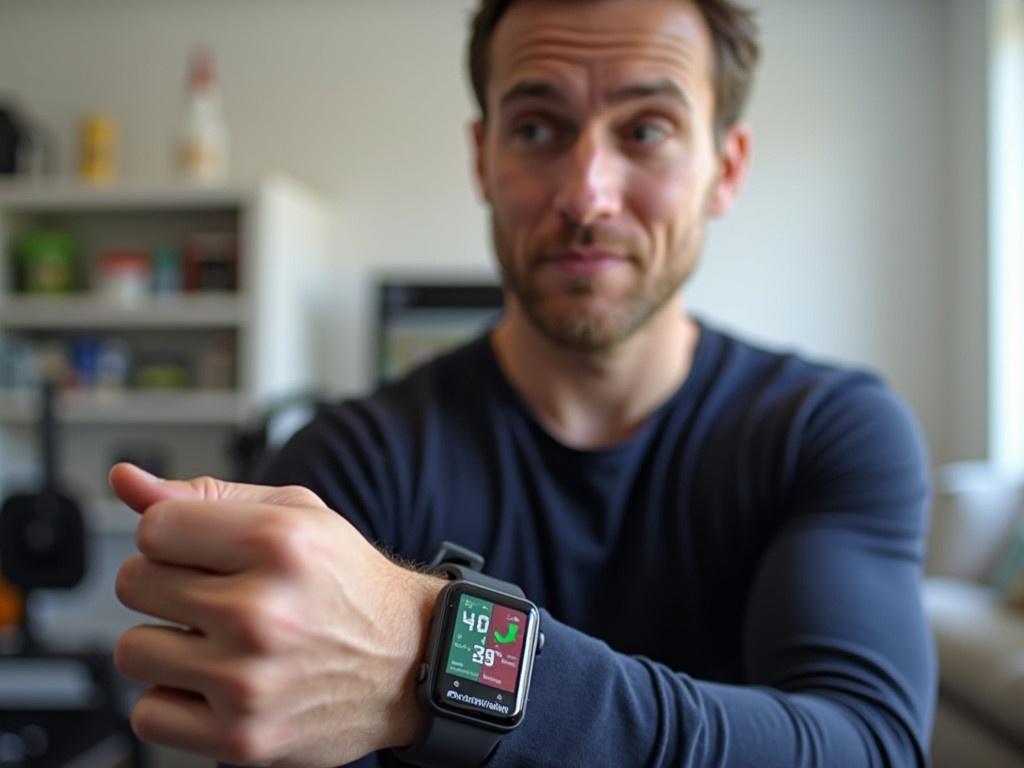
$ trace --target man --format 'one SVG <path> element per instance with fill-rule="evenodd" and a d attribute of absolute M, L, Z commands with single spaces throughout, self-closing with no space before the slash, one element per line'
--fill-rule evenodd
<path fill-rule="evenodd" d="M 483 0 L 474 27 L 470 64 L 483 115 L 474 128 L 477 180 L 492 212 L 494 241 L 506 288 L 506 311 L 493 332 L 361 400 L 340 404 L 298 435 L 267 468 L 264 486 L 157 480 L 123 464 L 110 477 L 120 497 L 143 514 L 138 533 L 141 555 L 124 564 L 116 587 L 124 604 L 182 627 L 137 627 L 124 635 L 115 654 L 123 673 L 152 686 L 134 709 L 133 724 L 143 738 L 234 762 L 292 765 L 390 764 L 432 739 L 439 715 L 416 699 L 417 675 L 428 652 L 428 625 L 445 580 L 398 565 L 369 541 L 408 561 L 425 562 L 437 542 L 450 540 L 485 555 L 488 575 L 521 590 L 538 605 L 546 645 L 536 658 L 525 718 L 474 758 L 449 742 L 427 764 L 510 766 L 924 766 L 936 684 L 933 657 L 918 592 L 927 490 L 922 443 L 906 411 L 874 378 L 756 349 L 685 315 L 680 287 L 696 265 L 706 218 L 725 214 L 738 194 L 748 162 L 751 136 L 739 116 L 758 51 L 749 16 L 724 0 Z M 496 634 L 499 643 L 515 636 L 509 625 Z"/>

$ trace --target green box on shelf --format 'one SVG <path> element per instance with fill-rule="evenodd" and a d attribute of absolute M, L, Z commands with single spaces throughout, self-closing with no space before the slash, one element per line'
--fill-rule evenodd
<path fill-rule="evenodd" d="M 14 244 L 14 249 L 17 289 L 23 292 L 37 294 L 61 294 L 76 290 L 77 262 L 77 244 L 69 234 L 52 231 L 35 231 L 26 233 L 17 238 Z"/>

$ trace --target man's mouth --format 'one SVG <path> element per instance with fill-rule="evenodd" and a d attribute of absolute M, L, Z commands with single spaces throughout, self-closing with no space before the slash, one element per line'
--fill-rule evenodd
<path fill-rule="evenodd" d="M 630 263 L 631 259 L 625 252 L 602 247 L 584 246 L 574 246 L 550 251 L 539 259 L 539 266 L 550 267 L 576 276 L 595 276 Z"/>

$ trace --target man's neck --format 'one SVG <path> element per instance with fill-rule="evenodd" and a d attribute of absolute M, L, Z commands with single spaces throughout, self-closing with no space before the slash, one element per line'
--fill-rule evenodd
<path fill-rule="evenodd" d="M 556 344 L 541 332 L 512 300 L 491 339 L 498 361 L 506 377 L 549 433 L 565 444 L 578 449 L 594 449 L 614 445 L 635 433 L 653 412 L 676 392 L 688 375 L 699 334 L 697 324 L 684 315 L 681 298 L 668 303 L 642 328 L 612 349 L 598 352 L 579 352 Z"/>

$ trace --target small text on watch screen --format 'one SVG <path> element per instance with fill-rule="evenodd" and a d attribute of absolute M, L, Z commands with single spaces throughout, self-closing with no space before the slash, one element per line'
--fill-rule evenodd
<path fill-rule="evenodd" d="M 450 647 L 445 672 L 456 677 L 466 679 L 490 688 L 515 694 L 522 657 L 524 638 L 527 625 L 527 615 L 520 611 L 464 592 L 460 597 L 453 623 Z"/>

